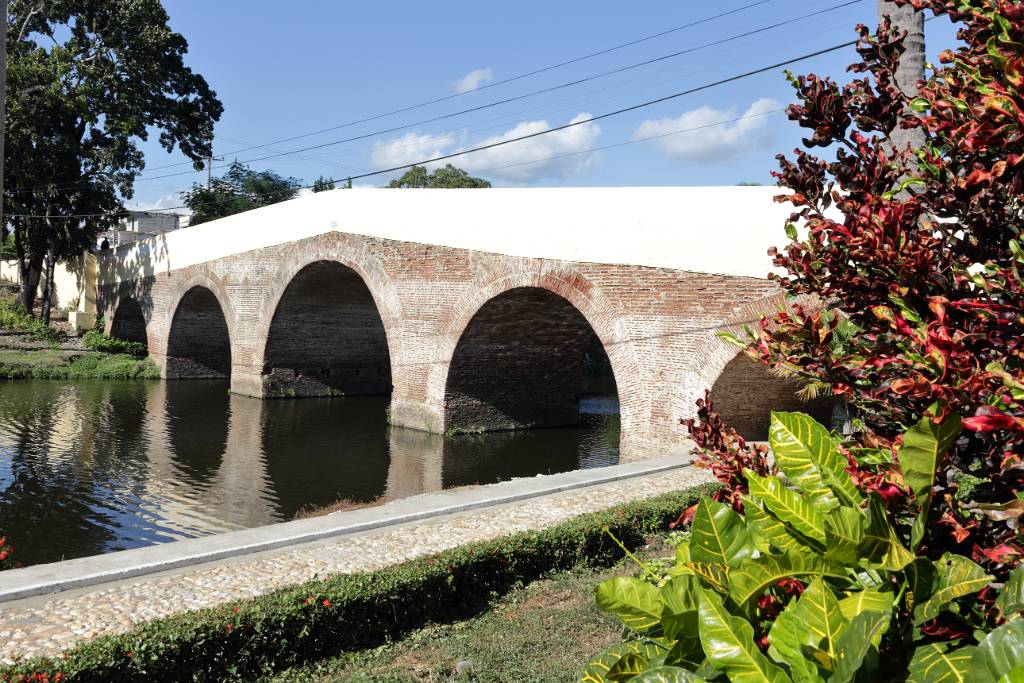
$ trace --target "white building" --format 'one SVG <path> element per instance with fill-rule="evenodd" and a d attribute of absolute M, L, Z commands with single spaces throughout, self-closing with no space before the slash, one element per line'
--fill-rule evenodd
<path fill-rule="evenodd" d="M 141 211 L 128 211 L 128 215 L 122 218 L 118 228 L 100 233 L 97 239 L 97 247 L 102 248 L 105 240 L 108 247 L 112 248 L 158 234 L 176 230 L 187 225 L 187 220 L 183 221 L 181 215 L 173 213 Z"/>

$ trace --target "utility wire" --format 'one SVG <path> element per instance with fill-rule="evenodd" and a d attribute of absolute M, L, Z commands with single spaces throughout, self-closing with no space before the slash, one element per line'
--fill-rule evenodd
<path fill-rule="evenodd" d="M 528 134 L 434 157 L 350 176 L 351 181 L 386 174 L 420 165 L 424 165 L 503 146 L 524 140 L 535 138 L 631 112 L 764 73 L 856 45 L 859 40 L 851 40 L 846 42 L 800 55 L 792 58 L 698 86 L 598 115 Z M 102 214 L 73 214 L 60 216 L 64 218 L 85 218 L 118 215 L 125 212 Z M 180 206 L 157 209 L 153 211 L 168 211 L 189 208 L 186 204 Z M 294 189 L 312 189 L 311 184 Z M 19 217 L 44 217 L 24 214 Z"/>
<path fill-rule="evenodd" d="M 784 26 L 862 2 L 864 0 L 847 0 L 841 3 L 803 15 L 795 17 L 675 52 L 581 78 L 553 86 L 453 112 L 448 113 L 406 124 L 338 140 L 244 160 L 240 163 L 251 163 L 333 146 L 396 132 L 419 126 L 444 120 L 559 90 L 663 61 L 710 47 L 714 47 Z M 185 171 L 176 173 L 153 176 L 145 179 L 150 180 L 191 174 L 195 171 Z"/>
<path fill-rule="evenodd" d="M 560 84 L 476 106 L 389 128 L 329 142 L 242 160 L 240 163 L 245 164 L 286 156 L 293 156 L 308 151 L 326 148 L 401 131 L 418 126 L 449 119 L 570 87 L 677 57 L 711 47 L 717 46 L 769 31 L 862 2 L 864 0 L 846 0 L 838 4 L 743 32 L 734 35 L 639 62 L 598 73 Z M 189 170 L 140 178 L 140 182 L 194 174 L 199 171 Z M 62 186 L 46 186 L 53 190 L 81 187 L 84 183 L 75 183 Z M 24 192 L 40 188 L 15 188 L 11 192 Z M 213 168 L 225 168 L 231 164 L 222 164 Z"/>
<path fill-rule="evenodd" d="M 481 85 L 473 89 L 440 97 L 314 131 L 265 143 L 261 145 L 252 145 L 223 154 L 230 155 L 305 138 L 411 111 L 510 83 L 610 53 L 742 12 L 755 7 L 773 2 L 775 0 L 758 0 L 740 7 L 659 32 L 551 65 Z M 191 163 L 186 161 L 150 168 L 156 170 Z"/>

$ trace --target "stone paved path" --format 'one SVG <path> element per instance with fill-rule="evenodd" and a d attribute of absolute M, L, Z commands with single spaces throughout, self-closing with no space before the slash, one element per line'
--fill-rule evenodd
<path fill-rule="evenodd" d="M 309 579 L 378 568 L 438 552 L 473 541 L 484 540 L 521 531 L 548 527 L 582 514 L 710 481 L 707 472 L 691 467 L 568 491 L 499 506 L 346 536 L 135 579 L 9 603 L 0 608 L 0 661 L 7 663 L 34 655 L 51 655 L 95 636 L 126 631 L 135 624 L 181 612 L 210 607 L 235 599 L 259 595 Z"/>

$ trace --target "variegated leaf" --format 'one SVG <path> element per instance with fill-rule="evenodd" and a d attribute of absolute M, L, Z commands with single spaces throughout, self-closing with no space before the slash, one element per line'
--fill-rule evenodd
<path fill-rule="evenodd" d="M 992 581 L 993 577 L 985 573 L 984 569 L 969 559 L 963 556 L 946 553 L 935 564 L 938 577 L 938 586 L 928 600 L 914 607 L 914 624 L 919 625 L 938 616 L 951 601 L 980 591 Z"/>
<path fill-rule="evenodd" d="M 693 561 L 730 565 L 752 556 L 754 552 L 753 542 L 749 531 L 740 516 L 728 506 L 706 497 L 701 500 L 695 513 L 691 526 L 691 535 L 689 543 L 690 556 Z"/>
<path fill-rule="evenodd" d="M 821 512 L 812 506 L 798 493 L 787 488 L 782 480 L 776 477 L 762 477 L 748 470 L 745 474 L 748 482 L 750 496 L 764 505 L 778 519 L 802 535 L 820 544 L 823 550 L 826 539 L 824 517 Z"/>
<path fill-rule="evenodd" d="M 919 646 L 915 650 L 909 665 L 910 680 L 917 681 L 921 683 L 963 683 L 968 680 L 971 670 L 971 660 L 976 647 L 971 645 L 955 647 L 949 642 L 937 642 Z"/>

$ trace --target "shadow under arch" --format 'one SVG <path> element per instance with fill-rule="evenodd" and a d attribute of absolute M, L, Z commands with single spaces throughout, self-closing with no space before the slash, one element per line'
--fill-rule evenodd
<path fill-rule="evenodd" d="M 831 424 L 835 399 L 831 397 L 819 397 L 809 401 L 802 400 L 798 395 L 801 385 L 793 379 L 774 375 L 766 366 L 741 352 L 728 362 L 711 388 L 711 397 L 715 410 L 720 414 L 727 425 L 734 428 L 744 439 L 756 441 L 768 440 L 771 411 L 786 411 L 807 413 L 826 426 Z"/>
<path fill-rule="evenodd" d="M 139 342 L 147 345 L 148 341 L 146 326 L 146 320 L 139 302 L 134 298 L 124 298 L 119 303 L 114 313 L 111 323 L 109 337 Z"/>
<path fill-rule="evenodd" d="M 384 322 L 370 289 L 360 274 L 337 260 L 319 260 L 306 265 L 293 276 L 277 303 L 267 333 L 262 374 L 265 397 L 329 396 L 334 395 L 381 395 L 390 393 L 392 388 L 391 360 Z"/>
<path fill-rule="evenodd" d="M 217 296 L 208 287 L 196 285 L 187 290 L 179 301 L 173 316 L 168 337 L 165 374 L 168 379 L 224 379 L 231 376 L 231 339 L 226 317 Z"/>
<path fill-rule="evenodd" d="M 474 314 L 460 335 L 450 360 L 444 393 L 444 425 L 446 431 L 465 432 L 492 431 L 577 425 L 580 420 L 580 400 L 589 392 L 585 380 L 590 376 L 602 374 L 607 384 L 605 391 L 618 393 L 611 362 L 593 327 L 579 310 L 565 298 L 543 287 L 526 286 L 508 289 L 487 300 Z"/>

